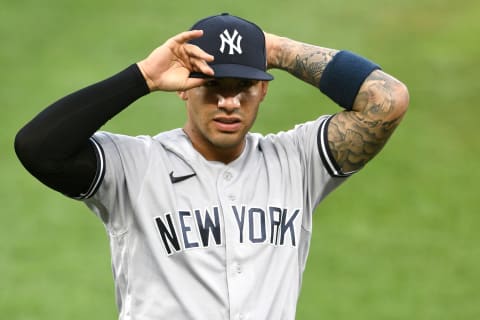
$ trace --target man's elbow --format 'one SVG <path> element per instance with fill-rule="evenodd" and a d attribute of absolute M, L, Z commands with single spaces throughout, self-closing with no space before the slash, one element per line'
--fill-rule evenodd
<path fill-rule="evenodd" d="M 14 149 L 16 154 L 18 158 L 22 163 L 29 158 L 30 158 L 31 150 L 32 148 L 27 135 L 24 128 L 22 128 L 16 135 L 14 141 Z"/>
<path fill-rule="evenodd" d="M 14 149 L 17 156 L 20 161 L 27 170 L 33 174 L 35 172 L 39 170 L 39 166 L 45 163 L 42 158 L 39 152 L 39 144 L 34 137 L 27 127 L 23 127 L 16 135 L 14 141 Z"/>
<path fill-rule="evenodd" d="M 392 93 L 392 100 L 394 103 L 394 108 L 396 113 L 398 117 L 403 117 L 403 115 L 407 112 L 410 100 L 409 93 L 407 86 L 403 83 L 401 82 L 397 82 Z"/>

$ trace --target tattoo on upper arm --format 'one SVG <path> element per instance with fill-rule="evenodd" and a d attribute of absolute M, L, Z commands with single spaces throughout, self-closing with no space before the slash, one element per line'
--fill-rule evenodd
<path fill-rule="evenodd" d="M 352 111 L 344 111 L 336 114 L 330 123 L 328 130 L 329 147 L 337 163 L 344 172 L 354 171 L 360 169 L 380 151 L 401 120 L 404 112 L 398 112 L 396 107 L 397 103 L 392 93 L 399 82 L 382 72 L 373 72 L 366 80 L 357 96 Z"/>

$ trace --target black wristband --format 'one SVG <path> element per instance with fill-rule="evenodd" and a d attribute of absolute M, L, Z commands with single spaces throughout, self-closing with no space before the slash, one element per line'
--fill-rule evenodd
<path fill-rule="evenodd" d="M 320 91 L 326 95 L 339 105 L 347 110 L 351 110 L 355 99 L 362 84 L 367 76 L 376 69 L 382 69 L 378 65 L 366 59 L 351 52 L 343 50 L 337 53 L 331 61 L 327 65 L 320 80 L 319 87 Z"/>

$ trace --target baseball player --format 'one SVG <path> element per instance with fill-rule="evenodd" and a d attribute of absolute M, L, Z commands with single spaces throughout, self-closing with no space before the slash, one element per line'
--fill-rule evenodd
<path fill-rule="evenodd" d="M 84 201 L 105 225 L 109 236 L 119 319 L 294 319 L 312 232 L 312 215 L 319 202 L 378 153 L 401 120 L 408 106 L 408 92 L 403 84 L 381 70 L 378 65 L 349 51 L 329 49 L 266 33 L 253 23 L 227 13 L 199 20 L 190 30 L 173 36 L 143 60 L 104 80 L 66 96 L 49 106 L 20 130 L 15 141 L 16 153 L 26 169 L 46 185 L 70 197 Z M 284 132 L 264 136 L 250 131 L 273 76 L 266 71 L 270 68 L 285 70 L 303 82 L 313 85 L 344 109 L 333 115 L 324 115 Z M 97 131 L 110 119 L 137 100 L 153 91 L 176 91 L 186 107 L 186 121 L 184 127 L 150 136 L 131 136 Z M 283 106 L 294 110 L 295 106 Z"/>

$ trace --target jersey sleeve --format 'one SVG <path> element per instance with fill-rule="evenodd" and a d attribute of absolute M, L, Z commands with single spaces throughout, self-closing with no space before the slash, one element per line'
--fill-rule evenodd
<path fill-rule="evenodd" d="M 333 116 L 321 116 L 317 120 L 298 125 L 293 129 L 285 133 L 285 134 L 294 146 L 299 157 L 301 164 L 305 191 L 309 200 L 309 204 L 311 211 L 319 204 L 321 200 L 353 174 L 354 172 L 345 173 L 340 170 L 338 165 L 333 157 L 331 150 L 329 149 L 327 133 L 329 122 Z"/>
<path fill-rule="evenodd" d="M 148 155 L 152 141 L 149 137 L 133 137 L 103 132 L 98 132 L 91 139 L 92 144 L 94 145 L 97 158 L 97 173 L 88 194 L 83 199 L 86 204 L 104 223 L 111 234 L 118 234 L 127 231 L 130 218 L 128 213 L 133 211 L 131 207 L 135 197 L 141 185 L 142 178 L 145 174 L 148 163 Z"/>

